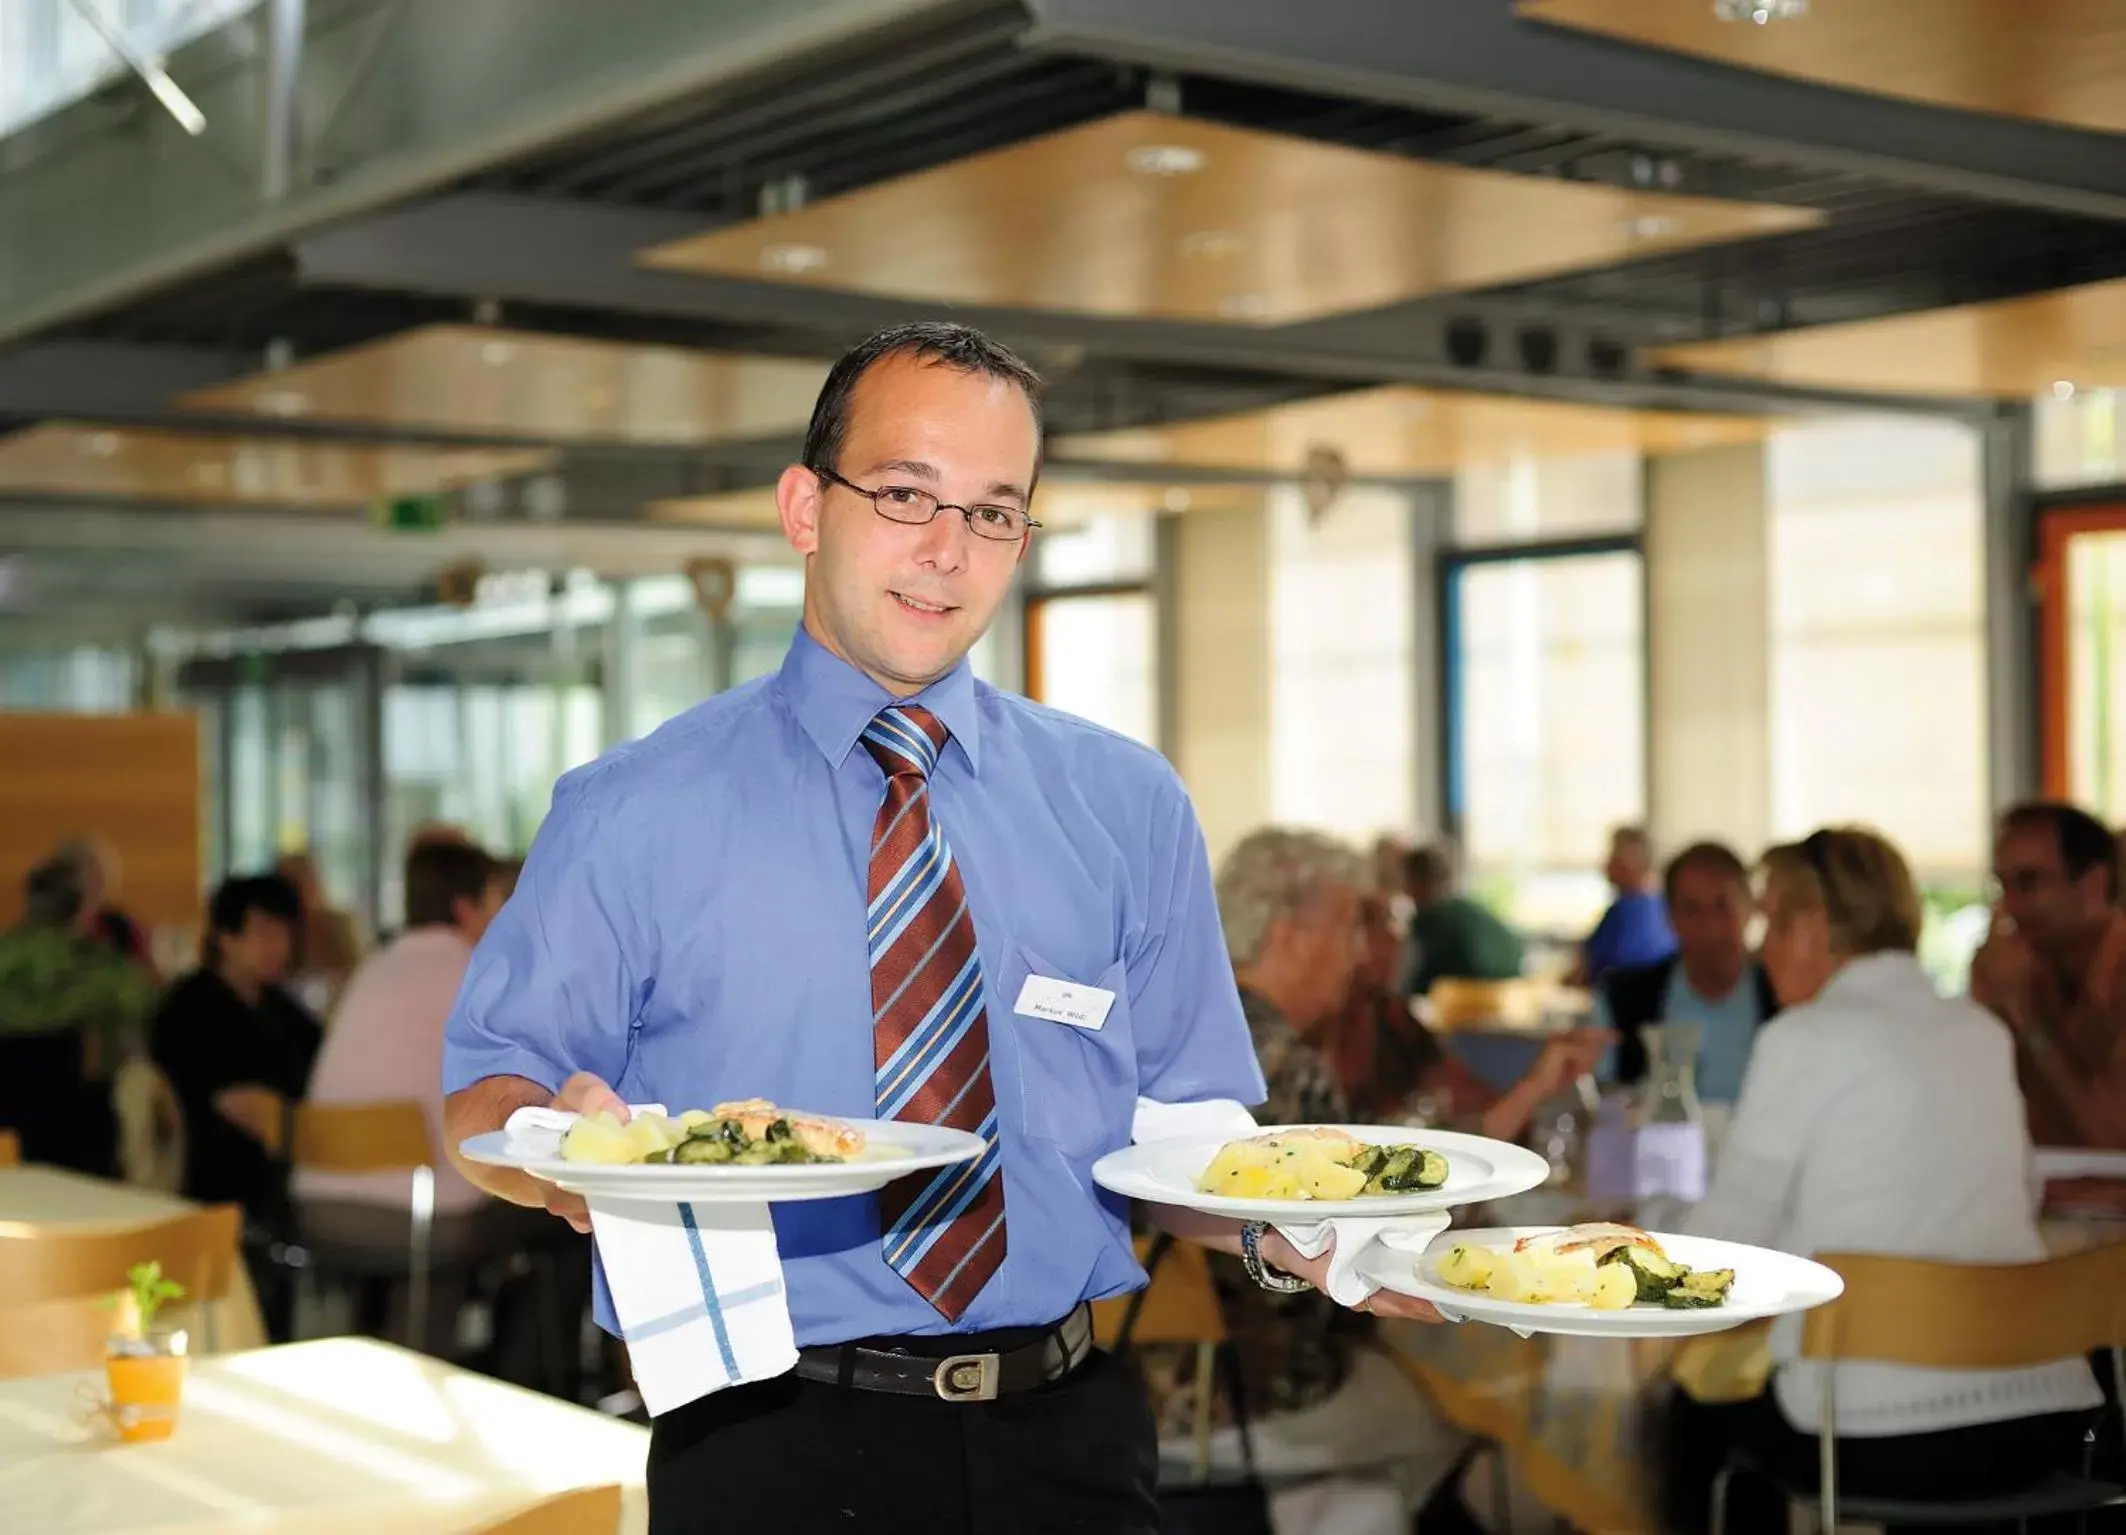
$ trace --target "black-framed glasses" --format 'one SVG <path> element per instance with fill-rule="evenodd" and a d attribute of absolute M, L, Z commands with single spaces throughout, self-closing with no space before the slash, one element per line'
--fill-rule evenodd
<path fill-rule="evenodd" d="M 890 484 L 873 489 L 855 484 L 830 469 L 815 467 L 812 471 L 821 478 L 869 499 L 880 516 L 897 523 L 920 526 L 930 523 L 942 510 L 962 512 L 972 533 L 999 542 L 1014 542 L 1042 524 L 1017 507 L 996 504 L 960 505 L 942 502 L 934 493 L 914 487 Z"/>

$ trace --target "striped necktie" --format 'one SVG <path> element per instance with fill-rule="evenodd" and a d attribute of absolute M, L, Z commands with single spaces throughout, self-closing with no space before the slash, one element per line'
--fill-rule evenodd
<path fill-rule="evenodd" d="M 876 818 L 867 890 L 878 1117 L 946 1126 L 978 1133 L 987 1144 L 979 1159 L 897 1181 L 882 1194 L 883 1256 L 892 1268 L 949 1320 L 957 1320 L 1003 1261 L 1005 1204 L 981 965 L 963 881 L 929 805 L 928 779 L 950 734 L 930 710 L 898 704 L 881 711 L 863 731 L 862 742 L 886 774 L 884 799 Z"/>

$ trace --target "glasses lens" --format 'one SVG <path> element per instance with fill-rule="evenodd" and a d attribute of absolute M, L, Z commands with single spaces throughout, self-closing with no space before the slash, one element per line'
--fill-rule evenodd
<path fill-rule="evenodd" d="M 886 486 L 879 489 L 873 496 L 874 505 L 880 514 L 894 521 L 912 524 L 925 524 L 935 517 L 939 508 L 938 498 L 925 491 L 905 486 Z"/>
<path fill-rule="evenodd" d="M 1016 541 L 1024 535 L 1028 526 L 1027 513 L 1011 507 L 984 505 L 971 508 L 968 515 L 969 526 L 977 535 L 1001 541 Z"/>

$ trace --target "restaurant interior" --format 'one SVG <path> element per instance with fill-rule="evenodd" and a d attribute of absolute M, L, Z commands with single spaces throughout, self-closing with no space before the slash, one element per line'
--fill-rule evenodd
<path fill-rule="evenodd" d="M 1580 949 L 1619 892 L 1617 847 L 1645 850 L 1635 889 L 1696 843 L 1759 856 L 1825 827 L 1866 826 L 1895 846 L 1922 907 L 1915 958 L 1943 997 L 1979 996 L 2002 888 L 1996 818 L 2039 800 L 2126 827 L 2126 9 L 2120 0 L 144 0 L 0 0 L 0 928 L 35 928 L 44 874 L 62 864 L 128 926 L 137 972 L 172 987 L 213 949 L 215 893 L 275 873 L 302 895 L 296 996 L 331 1036 L 358 962 L 424 919 L 408 849 L 473 844 L 512 878 L 566 773 L 782 666 L 806 593 L 774 499 L 832 360 L 881 326 L 937 318 L 979 326 L 1042 374 L 1046 437 L 1030 552 L 971 664 L 977 677 L 1151 747 L 1186 785 L 1215 867 L 1262 827 L 1308 827 L 1379 865 L 1383 908 L 1407 922 L 1412 851 L 1448 849 L 1453 884 L 1521 940 L 1519 970 L 1410 999 L 1448 1054 L 1500 1093 L 1601 1002 Z M 586 1243 L 450 1252 L 440 1127 L 409 1105 L 272 1101 L 253 1142 L 280 1169 L 397 1180 L 410 1214 L 383 1258 L 186 1197 L 183 1113 L 153 1068 L 110 1086 L 121 1153 L 101 1178 L 53 1164 L 0 1128 L 0 1511 L 8 1531 L 645 1532 L 646 1419 L 623 1345 L 590 1322 Z M 1765 1388 L 1762 1330 L 1703 1348 L 1391 1323 L 1396 1365 L 1471 1448 L 1456 1468 L 1481 1529 L 1668 1530 L 1653 1400 Z M 2126 1138 L 2061 1147 L 2035 1221 L 2058 1263 L 2126 1253 Z M 180 1318 L 191 1350 L 174 1434 L 150 1445 L 119 1402 L 110 1294 Z M 1607 1075 L 1565 1081 L 1511 1136 L 1550 1160 L 1544 1210 L 1582 1210 Z M 1133 1323 L 1142 1341 L 1223 1347 L 1219 1295 L 1184 1265 Z M 2126 1340 L 2126 1268 L 2074 1290 L 2093 1348 Z M 1383 1528 L 1290 1495 L 1279 1531 Z M 35 1009 L 0 998 L 0 1053 L 40 1043 Z M 2126 1445 L 2107 1364 L 2095 1486 Z M 153 1259 L 186 1291 L 163 1302 L 136 1267 Z"/>

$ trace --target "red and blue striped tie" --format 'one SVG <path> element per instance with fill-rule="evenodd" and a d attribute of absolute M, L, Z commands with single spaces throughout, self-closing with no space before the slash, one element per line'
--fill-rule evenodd
<path fill-rule="evenodd" d="M 931 814 L 927 781 L 950 734 L 930 710 L 899 704 L 880 711 L 861 738 L 886 775 L 885 795 L 875 823 L 867 892 L 878 1117 L 971 1130 L 987 1143 L 980 1158 L 891 1184 L 882 1195 L 883 1255 L 890 1266 L 946 1318 L 956 1321 L 1002 1262 L 1005 1252 L 1005 1208 L 982 973 L 965 887 L 941 828 Z"/>

